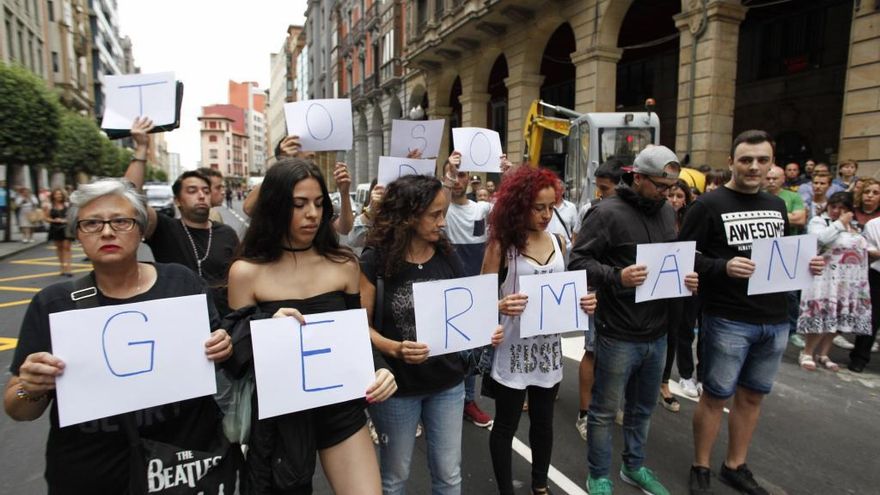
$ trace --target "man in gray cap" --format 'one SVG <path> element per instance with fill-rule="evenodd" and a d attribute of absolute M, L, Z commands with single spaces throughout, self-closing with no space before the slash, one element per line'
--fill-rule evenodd
<path fill-rule="evenodd" d="M 664 146 L 649 146 L 634 159 L 632 186 L 618 186 L 617 194 L 598 203 L 587 214 L 571 255 L 569 270 L 587 269 L 589 286 L 597 289 L 599 303 L 595 318 L 597 337 L 595 348 L 595 378 L 588 415 L 588 490 L 591 495 L 612 494 L 612 483 L 609 475 L 612 453 L 612 428 L 618 405 L 624 401 L 624 449 L 620 477 L 625 482 L 639 487 L 645 494 L 666 495 L 667 491 L 652 472 L 644 466 L 645 449 L 652 411 L 657 403 L 665 360 L 668 323 L 672 306 L 668 301 L 656 300 L 635 304 L 635 288 L 643 284 L 650 275 L 646 266 L 635 264 L 637 245 L 675 241 L 675 214 L 666 201 L 667 190 L 677 182 L 680 166 L 675 154 Z M 685 286 L 695 292 L 698 282 L 696 272 L 685 275 Z"/>

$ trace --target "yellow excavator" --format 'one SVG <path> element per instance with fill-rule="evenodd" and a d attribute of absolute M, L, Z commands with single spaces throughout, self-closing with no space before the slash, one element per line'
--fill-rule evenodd
<path fill-rule="evenodd" d="M 636 155 L 649 144 L 659 145 L 660 122 L 657 114 L 653 112 L 655 101 L 649 98 L 645 105 L 646 112 L 599 112 L 583 114 L 567 108 L 537 100 L 532 103 L 524 123 L 523 136 L 525 145 L 524 162 L 534 166 L 541 165 L 541 151 L 544 139 L 544 131 L 548 130 L 568 137 L 563 178 L 568 192 L 568 198 L 579 206 L 595 198 L 595 171 L 600 164 L 613 157 L 622 160 L 626 166 L 631 166 Z M 681 178 L 700 191 L 704 190 L 705 180 L 704 174 L 692 169 L 682 169 Z M 546 108 L 566 118 L 543 115 Z"/>

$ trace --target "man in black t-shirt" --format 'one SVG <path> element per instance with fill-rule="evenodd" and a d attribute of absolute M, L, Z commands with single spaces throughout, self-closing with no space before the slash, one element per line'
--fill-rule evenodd
<path fill-rule="evenodd" d="M 239 242 L 236 232 L 229 226 L 210 221 L 209 216 L 211 209 L 211 180 L 197 171 L 187 171 L 180 175 L 172 186 L 175 204 L 180 213 L 180 218 L 176 219 L 157 214 L 153 208 L 147 207 L 148 223 L 143 236 L 152 250 L 155 260 L 162 263 L 178 263 L 191 269 L 206 282 L 221 317 L 229 313 L 226 286 L 228 270 Z M 124 176 L 140 189 L 144 181 L 146 163 L 145 158 L 150 139 L 148 132 L 153 125 L 147 121 L 138 118 L 133 125 L 131 135 L 136 144 L 135 154 Z"/>
<path fill-rule="evenodd" d="M 734 140 L 729 161 L 732 178 L 723 186 L 698 198 L 689 208 L 680 231 L 680 241 L 696 240 L 697 255 L 694 267 L 704 282 L 701 292 L 703 312 L 701 344 L 703 348 L 703 391 L 693 421 L 695 456 L 690 475 L 690 494 L 711 495 L 709 462 L 727 399 L 734 397 L 729 416 L 729 442 L 726 457 L 719 474 L 722 479 L 743 493 L 764 494 L 769 493 L 757 483 L 745 463 L 749 445 L 759 416 L 762 399 L 770 391 L 788 340 L 788 325 L 786 293 L 748 295 L 748 281 L 756 268 L 750 258 L 754 239 L 782 237 L 789 226 L 785 202 L 776 196 L 760 190 L 762 182 L 774 160 L 774 143 L 766 131 L 745 131 Z M 820 274 L 824 265 L 821 257 L 814 257 L 809 264 L 813 275 Z"/>

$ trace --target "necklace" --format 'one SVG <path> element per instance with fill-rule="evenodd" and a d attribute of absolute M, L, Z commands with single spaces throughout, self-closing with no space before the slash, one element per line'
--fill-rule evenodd
<path fill-rule="evenodd" d="M 134 293 L 125 297 L 117 297 L 108 295 L 106 291 L 102 290 L 101 289 L 101 293 L 108 297 L 115 299 L 128 299 L 137 295 L 141 293 L 141 271 L 139 263 L 137 269 L 136 289 Z M 97 287 L 97 280 L 95 280 L 95 284 Z"/>
<path fill-rule="evenodd" d="M 435 252 L 435 250 L 433 249 L 429 249 L 429 253 L 426 260 L 425 260 L 421 262 L 416 262 L 415 260 L 415 256 L 411 254 L 410 253 L 410 258 L 414 260 L 410 263 L 416 264 L 418 269 L 421 270 L 423 269 L 423 264 L 428 262 L 433 256 Z"/>
<path fill-rule="evenodd" d="M 193 249 L 195 259 L 199 276 L 202 277 L 202 270 L 201 265 L 207 258 L 211 249 L 213 228 L 212 230 L 212 222 L 209 220 L 208 236 L 208 240 L 203 256 L 199 258 L 198 250 L 195 242 L 186 224 L 185 224 L 182 219 L 180 221 L 182 226 Z"/>
<path fill-rule="evenodd" d="M 308 246 L 301 248 L 297 248 L 282 246 L 282 249 L 286 251 L 295 253 L 298 252 L 302 252 L 310 250 L 312 248 L 313 244 L 309 244 Z"/>

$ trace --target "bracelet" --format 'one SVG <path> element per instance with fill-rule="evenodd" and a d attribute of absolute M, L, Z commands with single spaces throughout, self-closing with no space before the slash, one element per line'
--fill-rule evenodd
<path fill-rule="evenodd" d="M 130 160 L 133 161 L 137 161 L 146 163 L 146 158 L 142 158 L 134 157 Z"/>
<path fill-rule="evenodd" d="M 16 398 L 22 400 L 30 402 L 39 402 L 46 398 L 48 394 L 44 394 L 38 397 L 33 397 L 20 385 L 16 392 Z"/>

